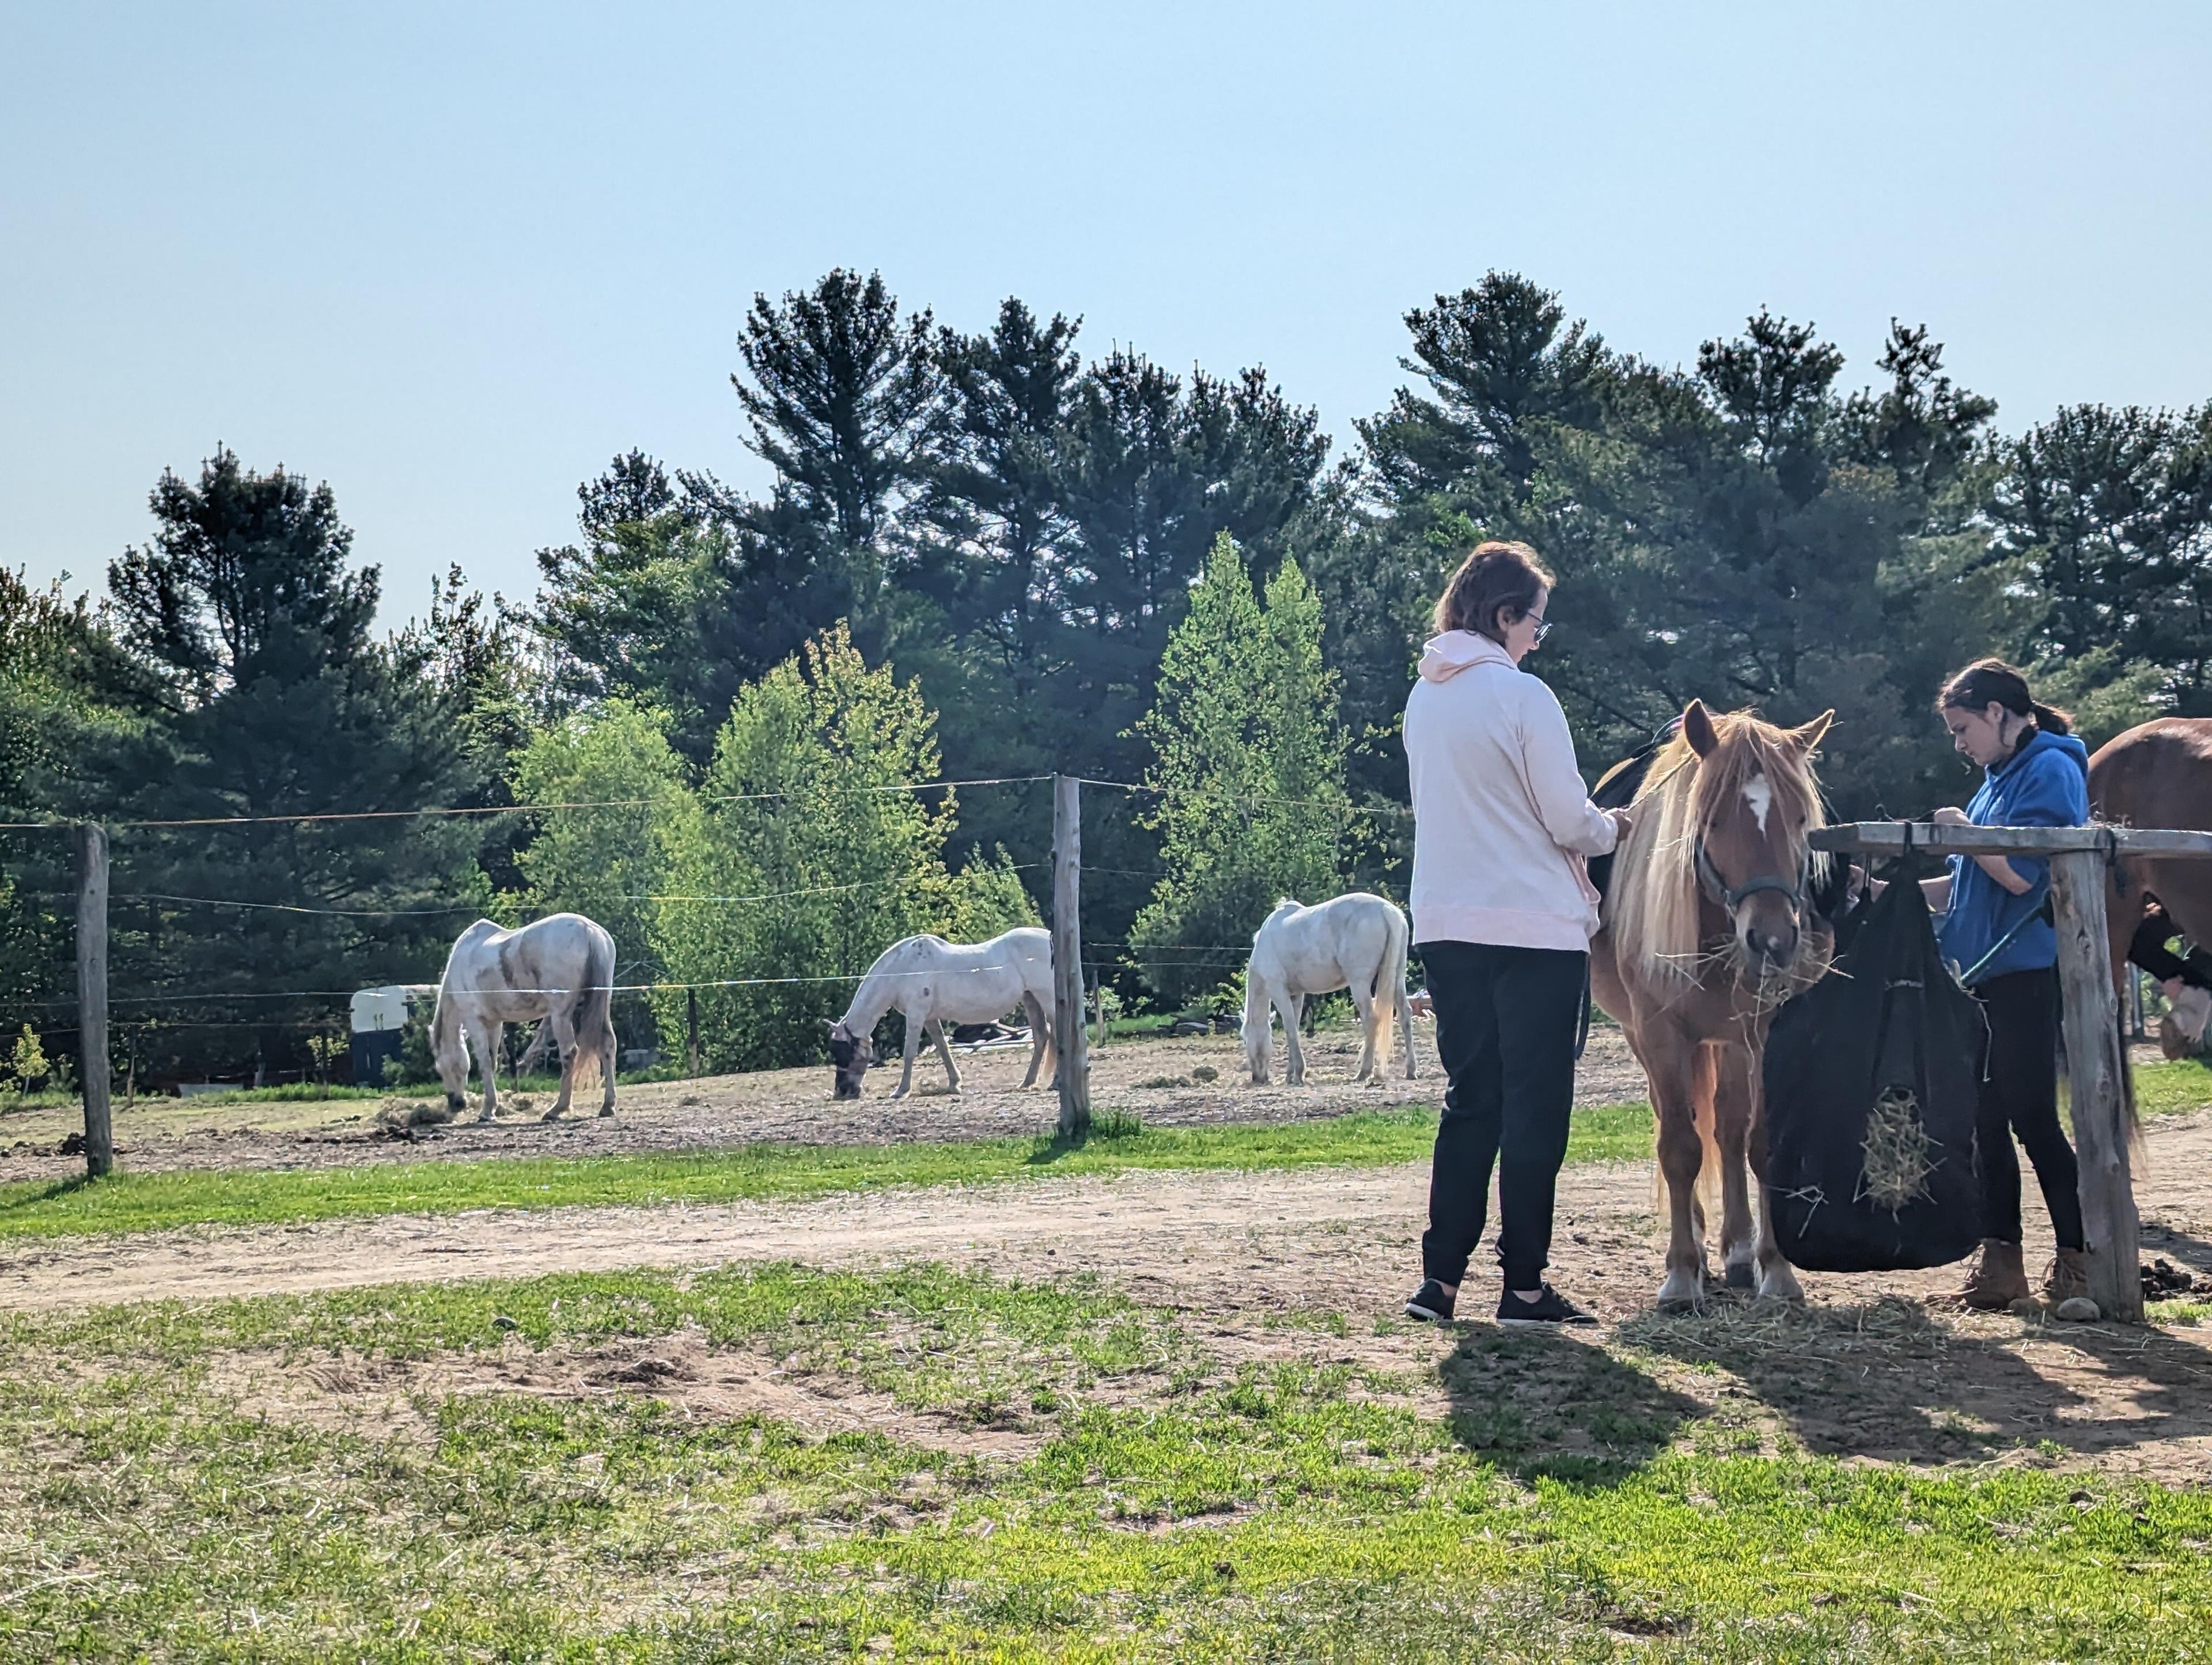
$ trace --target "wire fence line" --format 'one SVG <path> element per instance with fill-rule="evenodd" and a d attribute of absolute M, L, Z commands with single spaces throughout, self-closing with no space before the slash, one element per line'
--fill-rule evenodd
<path fill-rule="evenodd" d="M 434 805 L 408 808 L 258 815 L 102 820 L 109 830 L 168 829 L 449 817 L 473 817 L 663 806 L 669 799 L 665 796 L 592 800 L 568 800 L 486 805 Z M 956 778 L 852 788 L 855 795 L 901 793 L 1044 783 L 1058 778 L 1049 773 L 1024 775 Z M 1328 810 L 1350 817 L 1368 815 L 1411 816 L 1410 808 L 1385 803 L 1363 805 L 1239 793 L 1224 801 L 1242 805 L 1265 805 Z M 1173 787 L 1077 775 L 1070 777 L 1088 787 L 1155 796 L 1170 795 Z M 737 794 L 694 794 L 692 801 L 705 804 L 778 801 L 806 795 L 792 790 Z M 76 827 L 85 818 L 52 817 L 0 823 L 0 831 L 58 830 Z"/>

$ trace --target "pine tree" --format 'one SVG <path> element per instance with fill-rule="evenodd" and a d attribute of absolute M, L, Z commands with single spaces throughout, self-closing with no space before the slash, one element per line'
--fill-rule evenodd
<path fill-rule="evenodd" d="M 481 785 L 482 757 L 457 738 L 454 702 L 421 677 L 401 675 L 368 633 L 379 590 L 376 568 L 349 567 L 351 533 L 338 519 L 331 490 L 283 471 L 252 473 L 226 449 L 205 463 L 197 486 L 166 473 L 152 495 L 156 535 L 110 567 L 119 633 L 159 679 L 155 714 L 143 734 L 106 759 L 106 812 L 139 819 L 325 816 L 464 803 Z M 306 1032 L 324 1028 L 343 1000 L 322 991 L 434 979 L 445 942 L 489 898 L 472 857 L 479 829 L 465 818 L 386 818 L 256 821 L 237 826 L 145 829 L 115 842 L 118 957 L 138 966 L 137 987 L 192 997 L 191 1037 L 209 1063 L 304 1067 Z"/>

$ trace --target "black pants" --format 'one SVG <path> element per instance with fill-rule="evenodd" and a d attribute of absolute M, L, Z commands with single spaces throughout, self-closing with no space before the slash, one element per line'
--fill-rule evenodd
<path fill-rule="evenodd" d="M 1419 946 L 1434 1012 L 1439 1058 L 1449 1080 L 1434 1152 L 1428 1230 L 1421 1239 L 1425 1276 L 1457 1285 L 1484 1229 L 1493 1161 L 1498 1165 L 1500 1228 L 1498 1251 L 1508 1289 L 1534 1289 L 1549 1259 L 1556 1178 L 1566 1152 L 1574 1084 L 1574 1041 L 1587 969 L 1586 953 L 1444 941 Z"/>
<path fill-rule="evenodd" d="M 2075 1155 L 2059 1122 L 2057 1098 L 2057 1051 L 2060 1019 L 2058 984 L 2054 969 L 1993 976 L 1973 988 L 1988 1023 L 1988 1039 L 1977 1110 L 1977 1146 L 1981 1182 L 1983 1236 L 2016 1244 L 2022 1240 L 2021 1172 L 2012 1139 L 2015 1133 L 2028 1153 L 2048 1208 L 2058 1246 L 2073 1249 L 2085 1247 Z"/>

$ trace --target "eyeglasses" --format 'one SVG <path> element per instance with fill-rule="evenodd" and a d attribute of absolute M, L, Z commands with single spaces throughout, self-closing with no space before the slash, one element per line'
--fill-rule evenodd
<path fill-rule="evenodd" d="M 1534 645 L 1541 645 L 1554 627 L 1550 621 L 1540 619 L 1535 622 L 1534 641 Z"/>

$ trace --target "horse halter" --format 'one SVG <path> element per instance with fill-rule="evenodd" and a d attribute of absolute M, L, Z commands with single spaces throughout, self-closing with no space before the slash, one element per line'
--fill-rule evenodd
<path fill-rule="evenodd" d="M 1794 911 L 1802 915 L 1806 905 L 1806 889 L 1810 872 L 1811 857 L 1808 850 L 1796 881 L 1793 882 L 1774 874 L 1755 876 L 1735 888 L 1728 887 L 1708 854 L 1703 836 L 1698 836 L 1694 844 L 1694 866 L 1699 884 L 1708 897 L 1730 914 L 1752 895 L 1771 891 L 1784 896 Z"/>

